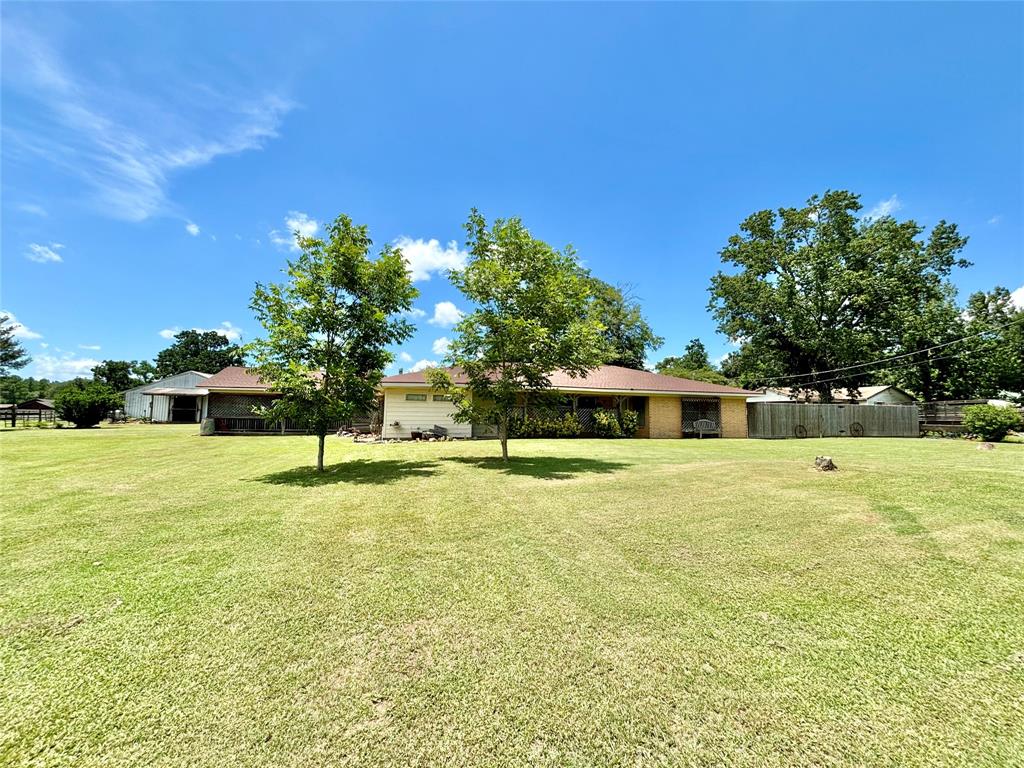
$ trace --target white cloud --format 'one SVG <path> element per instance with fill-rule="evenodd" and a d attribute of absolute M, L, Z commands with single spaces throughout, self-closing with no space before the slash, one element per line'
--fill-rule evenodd
<path fill-rule="evenodd" d="M 229 321 L 223 321 L 219 327 L 213 328 L 202 328 L 194 327 L 190 329 L 201 333 L 213 331 L 222 335 L 231 341 L 239 341 L 242 337 L 243 331 L 239 327 L 235 326 Z M 158 335 L 165 339 L 172 339 L 183 330 L 179 327 L 175 326 L 159 330 Z"/>
<path fill-rule="evenodd" d="M 987 225 L 995 225 L 999 224 L 1002 220 L 1003 216 L 998 214 L 991 217 L 987 220 Z"/>
<path fill-rule="evenodd" d="M 18 204 L 17 209 L 25 213 L 42 217 L 48 217 L 48 212 L 40 205 L 29 203 Z"/>
<path fill-rule="evenodd" d="M 49 346 L 49 344 L 45 342 L 40 342 L 40 347 L 44 349 L 47 349 Z"/>
<path fill-rule="evenodd" d="M 398 357 L 400 361 L 406 363 L 410 363 L 413 361 L 413 357 L 408 353 L 403 351 L 399 353 Z"/>
<path fill-rule="evenodd" d="M 39 263 L 58 263 L 63 261 L 62 257 L 56 251 L 64 249 L 65 245 L 58 243 L 50 243 L 48 246 L 35 243 L 30 243 L 28 247 L 28 251 L 25 255 L 30 260 Z"/>
<path fill-rule="evenodd" d="M 864 218 L 871 219 L 878 219 L 887 216 L 889 216 L 902 209 L 903 205 L 895 193 L 891 197 L 878 203 L 867 212 Z"/>
<path fill-rule="evenodd" d="M 58 356 L 44 354 L 34 357 L 33 362 L 36 377 L 54 380 L 65 380 L 77 377 L 91 375 L 92 368 L 98 365 L 100 361 L 90 358 L 76 358 L 69 354 Z"/>
<path fill-rule="evenodd" d="M 188 221 L 185 226 L 185 229 L 189 235 L 194 236 L 198 236 L 200 233 L 200 227 L 196 224 L 190 221 Z"/>
<path fill-rule="evenodd" d="M 416 319 L 421 318 L 426 316 L 426 312 L 418 307 L 413 307 L 408 310 L 401 313 L 403 315 L 410 318 Z"/>
<path fill-rule="evenodd" d="M 16 319 L 15 315 L 11 312 L 0 310 L 0 315 L 7 318 L 13 331 L 13 336 L 20 339 L 31 340 L 43 338 L 42 334 L 33 331 Z"/>
<path fill-rule="evenodd" d="M 436 238 L 428 241 L 421 239 L 412 239 L 404 236 L 397 239 L 394 243 L 401 251 L 407 264 L 413 281 L 425 281 L 431 279 L 431 273 L 452 269 L 460 269 L 465 266 L 468 255 L 466 251 L 459 249 L 456 241 L 450 241 L 444 249 Z"/>
<path fill-rule="evenodd" d="M 448 352 L 451 342 L 449 338 L 443 336 L 433 341 L 432 346 L 432 353 L 439 356 L 444 356 Z"/>
<path fill-rule="evenodd" d="M 1014 306 L 1020 309 L 1024 309 L 1024 285 L 1011 292 L 1011 300 Z"/>
<path fill-rule="evenodd" d="M 169 78 L 130 90 L 125 88 L 126 73 L 112 68 L 103 71 L 102 79 L 90 80 L 77 68 L 66 67 L 61 55 L 42 30 L 5 17 L 3 35 L 5 85 L 36 104 L 5 121 L 5 150 L 40 157 L 67 175 L 79 179 L 91 192 L 91 203 L 105 216 L 138 222 L 153 215 L 174 212 L 166 194 L 174 173 L 208 164 L 219 157 L 259 149 L 278 135 L 277 128 L 294 104 L 272 93 L 254 97 L 237 93 L 239 89 L 232 83 L 182 82 Z"/>
<path fill-rule="evenodd" d="M 413 372 L 418 372 L 430 368 L 435 368 L 438 366 L 438 362 L 433 360 L 421 359 L 412 366 L 410 370 Z"/>
<path fill-rule="evenodd" d="M 92 351 L 98 351 L 101 349 L 101 345 L 95 345 L 79 344 L 78 346 L 80 349 Z"/>
<path fill-rule="evenodd" d="M 427 321 L 431 324 L 442 327 L 450 327 L 456 324 L 462 318 L 463 314 L 452 302 L 444 301 L 435 304 L 434 313 L 432 317 Z"/>
<path fill-rule="evenodd" d="M 300 250 L 296 235 L 303 237 L 314 237 L 321 227 L 320 222 L 310 217 L 305 212 L 290 211 L 284 220 L 285 227 L 283 231 L 275 229 L 269 232 L 269 238 L 275 246 L 296 252 Z"/>

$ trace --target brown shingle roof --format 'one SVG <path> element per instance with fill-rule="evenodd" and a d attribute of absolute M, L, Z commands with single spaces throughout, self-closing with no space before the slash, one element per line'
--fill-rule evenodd
<path fill-rule="evenodd" d="M 206 380 L 202 384 L 203 388 L 210 390 L 228 389 L 262 391 L 269 391 L 270 387 L 262 382 L 256 374 L 250 372 L 245 366 L 231 366 L 223 369 Z"/>
<path fill-rule="evenodd" d="M 627 392 L 631 391 L 694 394 L 750 395 L 757 393 L 733 387 L 663 375 L 647 371 L 642 371 L 616 366 L 601 366 L 592 370 L 585 377 L 573 378 L 563 371 L 557 371 L 549 377 L 553 387 L 557 389 L 574 389 L 578 390 Z M 426 384 L 426 371 L 420 371 L 387 377 L 382 380 L 383 385 Z M 455 384 L 466 384 L 468 380 L 460 369 L 450 368 L 449 372 Z"/>

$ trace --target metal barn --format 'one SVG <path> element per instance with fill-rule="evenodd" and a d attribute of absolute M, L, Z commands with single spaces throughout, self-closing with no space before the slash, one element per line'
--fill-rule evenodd
<path fill-rule="evenodd" d="M 141 385 L 125 392 L 125 413 L 128 418 L 141 419 L 147 418 L 155 422 L 196 422 L 200 421 L 202 400 L 207 393 L 205 389 L 201 389 L 202 384 L 213 375 L 196 371 L 187 371 Z"/>

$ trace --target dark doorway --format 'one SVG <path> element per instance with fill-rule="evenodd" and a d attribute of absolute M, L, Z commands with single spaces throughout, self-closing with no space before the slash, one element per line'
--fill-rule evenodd
<path fill-rule="evenodd" d="M 170 419 L 172 423 L 194 423 L 198 421 L 197 404 L 197 396 L 173 396 L 171 406 Z"/>

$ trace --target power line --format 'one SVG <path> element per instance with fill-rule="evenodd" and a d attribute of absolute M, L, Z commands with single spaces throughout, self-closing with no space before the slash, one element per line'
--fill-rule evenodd
<path fill-rule="evenodd" d="M 842 377 L 837 377 L 830 379 L 816 380 L 800 383 L 800 387 L 811 389 L 816 388 L 820 385 L 833 383 L 841 380 Z M 956 353 L 937 357 L 929 358 L 926 362 L 931 363 L 947 360 L 956 359 L 966 354 L 970 354 L 973 350 L 963 350 Z M 915 366 L 924 361 L 911 361 L 892 366 L 892 369 L 900 369 Z"/>
<path fill-rule="evenodd" d="M 1005 329 L 1024 319 L 1024 314 L 1022 316 L 1002 325 L 992 327 L 961 338 L 929 347 L 869 362 L 815 372 L 787 375 L 770 379 L 775 383 L 805 377 L 812 377 L 872 366 L 917 355 L 963 342 L 973 338 Z M 805 382 L 795 382 L 802 386 Z"/>

